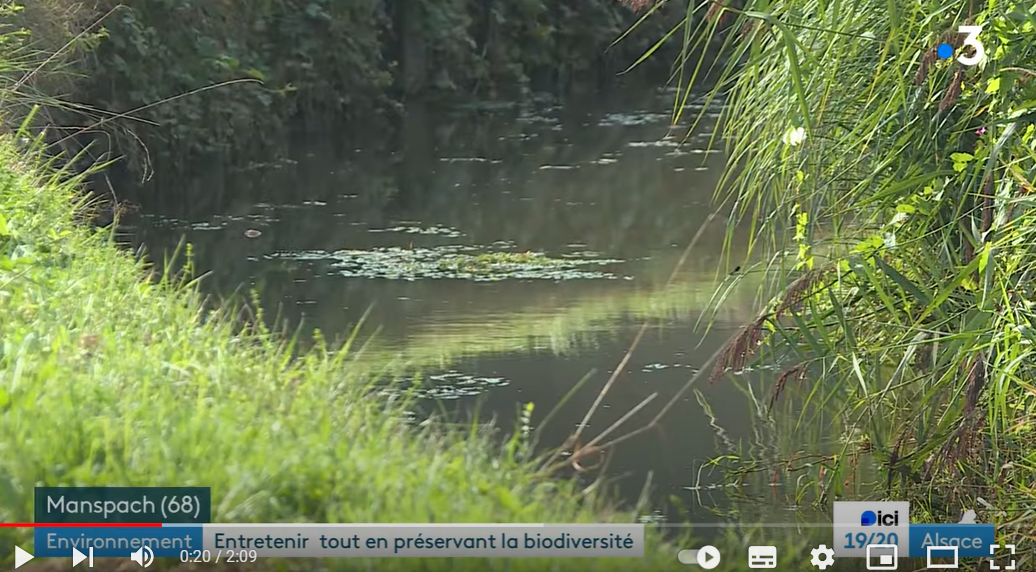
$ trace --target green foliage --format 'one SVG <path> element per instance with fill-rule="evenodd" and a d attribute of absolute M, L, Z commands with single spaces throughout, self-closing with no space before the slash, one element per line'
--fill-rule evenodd
<path fill-rule="evenodd" d="M 69 0 L 40 0 L 26 5 L 16 2 L 7 2 L 0 6 L 0 54 L 4 55 L 0 63 L 0 108 L 3 112 L 0 122 L 8 129 L 15 129 L 30 113 L 54 125 L 51 112 L 61 108 L 70 108 L 69 103 L 59 98 L 59 94 L 66 93 L 71 87 L 75 78 L 68 65 L 97 43 L 98 35 L 89 32 L 84 26 L 86 9 L 73 9 Z M 47 73 L 40 73 L 44 67 Z"/>
<path fill-rule="evenodd" d="M 127 142 L 141 135 L 153 150 L 179 159 L 235 151 L 249 152 L 250 146 L 278 137 L 293 119 L 325 125 L 329 119 L 355 117 L 382 108 L 406 93 L 420 92 L 510 96 L 532 88 L 566 88 L 580 83 L 594 86 L 623 70 L 653 43 L 653 33 L 659 33 L 683 16 L 680 10 L 647 21 L 652 27 L 614 47 L 608 47 L 638 16 L 620 4 L 593 0 L 559 3 L 542 0 L 347 0 L 261 0 L 245 2 L 214 2 L 202 0 L 99 0 L 89 12 L 66 0 L 43 0 L 25 22 L 38 46 L 55 49 L 99 17 L 101 34 L 78 39 L 63 60 L 80 62 L 75 68 L 80 77 L 68 90 L 82 104 L 132 117 L 110 122 L 128 128 Z M 130 151 L 133 146 L 122 144 L 119 151 Z"/>
<path fill-rule="evenodd" d="M 873 452 L 885 475 L 879 484 L 889 495 L 908 496 L 937 518 L 955 518 L 962 508 L 978 508 L 980 517 L 1004 524 L 1009 535 L 1032 530 L 1033 479 L 1036 463 L 1031 444 L 1036 436 L 1036 361 L 1032 275 L 1036 268 L 1036 216 L 1032 196 L 1036 165 L 1036 70 L 1036 12 L 1030 2 L 974 3 L 938 0 L 844 2 L 840 0 L 749 0 L 740 8 L 716 2 L 713 15 L 689 31 L 695 41 L 721 40 L 728 58 L 720 79 L 727 102 L 723 119 L 732 165 L 719 196 L 734 208 L 733 223 L 755 220 L 757 247 L 779 281 L 770 306 L 731 345 L 717 371 L 742 368 L 762 337 L 761 358 L 779 361 L 786 369 L 774 389 L 778 395 L 792 378 L 807 382 L 799 423 L 814 424 L 825 404 L 842 403 L 839 425 L 852 436 L 826 467 L 825 489 L 835 495 L 856 470 L 857 454 Z M 988 60 L 975 68 L 936 57 L 936 46 L 945 41 L 960 49 L 965 37 L 956 28 L 970 22 L 980 25 Z M 725 13 L 729 26 L 718 25 Z"/>
<path fill-rule="evenodd" d="M 635 20 L 635 14 L 621 5 L 593 0 L 577 0 L 573 2 L 545 2 L 541 0 L 470 2 L 473 21 L 477 23 L 471 34 L 487 53 L 477 77 L 493 84 L 551 84 L 577 82 L 596 83 L 630 65 L 649 47 L 666 22 L 671 26 L 675 23 L 673 10 L 664 17 L 650 20 L 651 29 L 642 31 L 626 42 L 609 47 Z"/>
<path fill-rule="evenodd" d="M 133 112 L 133 116 L 159 125 L 160 139 L 180 157 L 236 149 L 258 131 L 280 129 L 284 120 L 303 108 L 317 114 L 336 114 L 353 102 L 373 103 L 376 93 L 388 84 L 388 77 L 379 58 L 377 23 L 384 19 L 377 1 L 323 2 L 272 1 L 239 3 L 218 3 L 187 0 L 144 0 L 102 7 L 115 9 L 103 23 L 108 39 L 92 53 L 77 95 L 98 107 L 116 112 Z M 239 80 L 253 80 L 249 83 L 222 84 Z"/>

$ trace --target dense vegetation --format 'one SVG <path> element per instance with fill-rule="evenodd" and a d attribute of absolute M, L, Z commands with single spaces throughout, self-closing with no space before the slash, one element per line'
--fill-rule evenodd
<path fill-rule="evenodd" d="M 597 0 L 554 2 L 544 0 L 272 0 L 260 2 L 212 2 L 204 0 L 94 0 L 90 2 L 36 0 L 12 22 L 33 32 L 32 46 L 52 52 L 64 47 L 62 88 L 74 101 L 105 111 L 131 115 L 108 123 L 107 128 L 122 127 L 121 134 L 142 136 L 154 149 L 178 158 L 242 148 L 278 135 L 292 119 L 320 125 L 339 117 L 355 117 L 411 96 L 458 94 L 483 97 L 515 97 L 531 89 L 567 90 L 581 87 L 594 89 L 613 80 L 684 18 L 683 9 L 675 6 L 645 21 L 644 29 L 609 47 L 640 16 L 626 5 Z M 656 82 L 664 81 L 670 66 L 655 64 Z M 83 123 L 81 112 L 68 120 Z M 118 150 L 128 152 L 133 146 L 124 143 Z"/>
<path fill-rule="evenodd" d="M 838 498 L 855 476 L 860 456 L 873 457 L 885 468 L 880 488 L 886 495 L 914 500 L 917 512 L 955 520 L 964 509 L 978 509 L 980 521 L 1001 523 L 1006 534 L 1031 550 L 1036 521 L 1036 457 L 1031 444 L 1036 441 L 1036 313 L 1032 277 L 1036 269 L 1036 211 L 1032 202 L 1036 166 L 1036 7 L 1029 2 L 783 0 L 746 3 L 744 9 L 716 0 L 691 35 L 697 41 L 723 40 L 727 61 L 721 82 L 728 104 L 723 118 L 731 168 L 719 196 L 734 208 L 735 219 L 756 221 L 756 249 L 774 280 L 771 304 L 719 355 L 713 376 L 746 368 L 754 356 L 783 365 L 773 393 L 800 392 L 807 405 L 794 413 L 803 428 L 814 425 L 823 411 L 838 403 L 842 440 L 836 452 L 810 470 L 822 498 Z M 955 57 L 974 54 L 958 26 L 979 25 L 987 58 L 977 66 L 962 65 Z M 952 45 L 954 58 L 939 57 L 939 44 Z M 694 84 L 691 62 L 687 83 Z"/>
<path fill-rule="evenodd" d="M 45 134 L 33 135 L 33 107 L 21 126 L 0 131 L 0 315 L 0 501 L 0 521 L 31 522 L 33 486 L 211 486 L 217 502 L 212 516 L 219 521 L 440 522 L 631 522 L 638 513 L 615 508 L 597 485 L 585 488 L 580 480 L 560 478 L 529 447 L 537 435 L 526 428 L 504 433 L 488 424 L 459 427 L 435 417 L 414 422 L 409 391 L 386 398 L 347 347 L 331 350 L 318 337 L 315 347 L 302 351 L 294 341 L 264 329 L 261 315 L 242 325 L 231 308 L 209 310 L 192 282 L 157 270 L 116 245 L 114 230 L 83 225 L 88 209 L 81 192 L 86 175 L 61 167 L 47 152 Z M 584 569 L 647 570 L 682 569 L 674 546 L 651 530 L 644 560 L 478 560 L 421 559 L 421 570 L 580 570 Z M 2 85 L 0 100 L 8 114 L 41 98 L 30 86 L 40 62 L 3 60 L 0 65 L 14 81 Z M 346 559 L 318 565 L 327 570 L 414 569 L 414 560 L 372 562 Z M 10 563 L 15 543 L 30 547 L 27 530 L 6 528 L 0 532 L 0 562 Z M 793 563 L 804 553 L 804 539 L 796 535 L 781 542 Z M 26 570 L 51 570 L 54 563 L 31 563 Z M 742 550 L 742 539 L 729 535 L 723 539 Z M 14 45 L 18 40 L 0 35 L 0 44 Z M 311 569 L 312 563 L 301 562 L 296 569 Z"/>
<path fill-rule="evenodd" d="M 756 253 L 766 263 L 771 303 L 719 356 L 713 376 L 747 368 L 752 356 L 782 364 L 773 399 L 798 391 L 806 398 L 797 420 L 816 431 L 821 413 L 838 404 L 839 451 L 806 468 L 822 502 L 841 497 L 866 455 L 883 466 L 883 494 L 913 499 L 918 511 L 946 521 L 969 507 L 1022 543 L 1033 538 L 1036 465 L 1036 366 L 1032 275 L 1036 268 L 1032 195 L 1036 168 L 1036 9 L 1024 2 L 983 5 L 954 1 L 714 0 L 690 7 L 703 16 L 689 19 L 682 88 L 697 87 L 712 60 L 696 60 L 702 46 L 723 42 L 718 94 L 728 102 L 723 121 L 732 167 L 719 197 L 735 210 L 731 222 L 756 221 Z M 0 299 L 5 315 L 1 361 L 4 450 L 24 451 L 20 463 L 0 466 L 0 511 L 24 519 L 24 489 L 37 482 L 122 483 L 182 482 L 186 475 L 246 497 L 227 518 L 426 519 L 408 500 L 419 490 L 438 519 L 599 519 L 603 505 L 586 504 L 570 483 L 538 480 L 526 459 L 497 459 L 487 438 L 461 439 L 447 431 L 406 432 L 342 365 L 342 355 L 318 352 L 299 361 L 267 331 L 241 333 L 223 319 L 203 320 L 192 290 L 138 281 L 143 266 L 73 223 L 72 188 L 7 138 L 2 145 Z M 623 5 L 594 2 L 287 1 L 226 3 L 180 0 L 79 4 L 42 0 L 6 21 L 33 29 L 29 50 L 60 50 L 62 69 L 21 86 L 70 93 L 81 102 L 157 124 L 113 122 L 176 148 L 180 156 L 228 150 L 254 133 L 277 133 L 292 118 L 315 120 L 354 114 L 424 92 L 499 94 L 539 85 L 591 83 L 623 67 L 669 32 L 666 12 L 648 20 L 616 50 L 604 49 L 636 15 Z M 987 61 L 971 68 L 937 56 L 939 42 L 964 50 L 959 24 L 982 24 Z M 257 428 L 254 441 L 212 439 L 220 423 L 243 426 L 273 411 L 279 423 Z M 130 437 L 171 443 L 164 451 L 131 454 Z M 350 487 L 341 504 L 325 504 L 329 481 Z M 199 405 L 153 412 L 140 406 L 179 399 Z M 409 475 L 438 470 L 442 480 L 413 482 Z M 253 501 L 271 489 L 284 493 L 278 503 Z M 39 441 L 52 444 L 43 456 L 23 447 Z M 179 456 L 182 469 L 171 470 L 167 450 Z M 688 3 L 668 2 L 680 20 Z M 261 81 L 209 89 L 244 77 Z M 21 103 L 21 93 L 4 93 L 4 103 Z M 297 454 L 320 449 L 300 468 Z M 211 460 L 235 458 L 233 472 Z M 791 462 L 768 473 L 782 479 Z M 345 432 L 354 437 L 347 445 L 333 438 Z M 197 89 L 193 96 L 153 104 Z M 346 465 L 351 480 L 335 481 Z"/>
<path fill-rule="evenodd" d="M 539 478 L 518 433 L 506 454 L 485 430 L 455 431 L 434 423 L 421 428 L 407 422 L 405 398 L 394 402 L 366 398 L 371 389 L 360 370 L 350 366 L 348 349 L 334 353 L 320 348 L 294 361 L 290 342 L 261 329 L 238 329 L 222 314 L 206 314 L 193 287 L 168 276 L 142 282 L 147 267 L 112 243 L 110 231 L 94 232 L 77 223 L 79 180 L 52 171 L 41 154 L 17 148 L 10 134 L 0 137 L 0 306 L 5 319 L 0 324 L 0 515 L 4 522 L 31 522 L 34 485 L 97 486 L 153 486 L 194 484 L 213 487 L 215 518 L 221 521 L 432 522 L 463 521 L 490 522 L 631 520 L 633 515 L 610 511 L 600 498 L 580 494 L 577 483 Z M 14 542 L 25 543 L 24 531 L 3 528 L 0 561 L 11 557 Z M 649 559 L 656 568 L 670 548 Z M 453 569 L 445 560 L 424 569 Z M 614 569 L 629 570 L 629 563 L 618 560 Z M 481 571 L 492 565 L 470 562 Z"/>

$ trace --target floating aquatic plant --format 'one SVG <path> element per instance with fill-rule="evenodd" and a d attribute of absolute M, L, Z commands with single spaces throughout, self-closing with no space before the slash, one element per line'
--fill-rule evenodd
<path fill-rule="evenodd" d="M 271 254 L 267 258 L 289 258 L 297 260 L 330 260 L 332 269 L 343 276 L 401 280 L 436 279 L 464 279 L 476 281 L 527 280 L 617 279 L 616 275 L 608 272 L 586 269 L 620 263 L 620 260 L 596 258 L 553 258 L 538 252 L 480 252 L 478 247 L 453 245 L 431 248 L 405 248 L 391 247 L 366 250 L 340 250 L 335 252 L 309 251 Z"/>
<path fill-rule="evenodd" d="M 476 396 L 493 387 L 502 387 L 510 385 L 510 381 L 502 377 L 488 377 L 465 374 L 455 370 L 451 370 L 444 373 L 430 376 L 425 380 L 419 380 L 415 378 L 404 379 L 401 385 L 396 387 L 386 388 L 381 391 L 382 395 L 390 396 L 406 392 L 411 392 L 418 397 L 424 399 L 457 399 L 468 396 Z"/>
<path fill-rule="evenodd" d="M 462 232 L 452 227 L 436 226 L 425 227 L 409 225 L 400 225 L 398 226 L 382 229 L 372 229 L 368 232 L 377 233 L 398 233 L 445 236 L 446 237 L 455 238 L 463 236 Z"/>
<path fill-rule="evenodd" d="M 617 126 L 624 127 L 657 124 L 668 124 L 671 119 L 669 114 L 646 112 L 640 112 L 638 113 L 612 113 L 607 115 L 598 122 L 598 126 L 604 127 Z"/>
<path fill-rule="evenodd" d="M 683 368 L 697 370 L 693 365 L 679 363 L 667 364 L 657 362 L 648 364 L 641 368 L 641 372 L 646 373 L 663 370 L 677 368 Z"/>

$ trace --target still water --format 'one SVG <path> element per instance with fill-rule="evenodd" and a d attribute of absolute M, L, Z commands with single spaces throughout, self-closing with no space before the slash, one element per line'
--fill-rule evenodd
<path fill-rule="evenodd" d="M 720 218 L 707 226 L 680 271 L 673 275 L 679 257 L 706 222 L 725 157 L 709 147 L 718 114 L 709 110 L 692 134 L 688 123 L 702 108 L 692 104 L 676 129 L 671 128 L 672 93 L 644 92 L 562 102 L 439 108 L 415 104 L 406 108 L 400 126 L 349 126 L 300 136 L 277 158 L 232 167 L 219 165 L 196 171 L 194 178 L 154 179 L 136 194 L 142 213 L 125 228 L 157 260 L 187 237 L 206 290 L 222 297 L 255 289 L 271 314 L 277 311 L 286 323 L 342 340 L 355 331 L 363 352 L 356 363 L 387 379 L 420 379 L 423 393 L 463 419 L 494 418 L 504 429 L 514 429 L 521 404 L 536 404 L 531 424 L 544 446 L 559 447 L 570 436 L 646 322 L 646 334 L 589 424 L 584 443 L 654 394 L 653 400 L 612 434 L 617 437 L 645 425 L 757 308 L 755 287 L 739 287 L 716 309 L 709 303 L 732 271 L 723 256 L 724 224 Z M 716 522 L 732 503 L 719 473 L 707 463 L 719 455 L 751 451 L 762 456 L 778 446 L 761 405 L 769 399 L 764 380 L 743 378 L 710 384 L 704 380 L 682 395 L 660 425 L 619 445 L 599 472 L 629 506 L 641 499 L 645 519 Z M 555 262 L 470 270 L 479 255 L 530 252 Z M 542 429 L 539 424 L 581 378 L 591 377 Z M 731 246 L 737 253 L 745 242 L 735 236 Z"/>

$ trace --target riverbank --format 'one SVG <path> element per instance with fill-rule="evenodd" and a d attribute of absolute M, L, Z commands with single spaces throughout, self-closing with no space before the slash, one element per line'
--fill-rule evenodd
<path fill-rule="evenodd" d="M 531 462 L 505 454 L 488 431 L 450 430 L 433 422 L 417 428 L 405 420 L 406 403 L 369 399 L 370 386 L 351 369 L 349 351 L 332 353 L 316 350 L 292 361 L 290 343 L 260 330 L 242 332 L 221 316 L 205 313 L 191 284 L 143 279 L 146 264 L 114 246 L 111 233 L 77 225 L 76 184 L 47 173 L 42 157 L 16 150 L 10 138 L 0 139 L 0 298 L 2 353 L 0 357 L 0 451 L 0 519 L 19 522 L 32 520 L 32 487 L 37 485 L 118 486 L 212 486 L 215 521 L 435 522 L 574 522 L 631 521 L 634 515 L 610 509 L 601 497 L 582 495 L 575 482 L 545 479 Z M 673 552 L 652 536 L 649 565 L 671 561 Z M 594 567 L 629 569 L 628 560 L 594 563 Z M 6 528 L 3 558 L 19 538 Z M 532 568 L 516 560 L 510 569 Z"/>
<path fill-rule="evenodd" d="M 419 97 L 520 98 L 534 92 L 597 91 L 620 80 L 619 76 L 651 49 L 665 57 L 641 63 L 626 80 L 663 83 L 670 72 L 668 59 L 675 56 L 674 41 L 659 50 L 655 43 L 688 15 L 683 7 L 668 5 L 636 10 L 628 3 L 582 0 L 563 5 L 540 0 L 522 0 L 518 2 L 359 0 L 352 2 L 283 0 L 261 3 L 200 3 L 190 0 L 155 2 L 147 0 L 75 2 L 68 0 L 37 0 L 17 10 L 0 12 L 0 29 L 27 29 L 31 34 L 25 48 L 48 54 L 47 77 L 38 79 L 40 93 L 65 94 L 73 102 L 46 119 L 50 125 L 90 125 L 100 121 L 106 135 L 93 138 L 94 152 L 110 151 L 129 157 L 140 170 L 159 158 L 164 167 L 219 153 L 245 159 L 282 138 L 292 124 L 325 125 L 330 119 L 368 117 L 379 113 L 395 117 L 402 103 Z M 612 44 L 649 11 L 654 12 L 636 32 Z M 92 137 L 80 132 L 78 144 Z"/>

